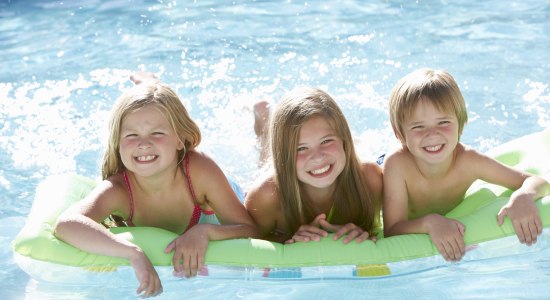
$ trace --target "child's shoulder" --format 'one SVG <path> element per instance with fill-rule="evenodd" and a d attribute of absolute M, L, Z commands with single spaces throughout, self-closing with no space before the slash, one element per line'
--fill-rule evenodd
<path fill-rule="evenodd" d="M 382 167 L 377 163 L 368 161 L 364 161 L 360 164 L 362 165 L 362 169 L 366 176 L 371 177 L 376 174 L 377 175 L 382 176 L 383 170 L 382 172 Z"/>
<path fill-rule="evenodd" d="M 263 202 L 267 200 L 277 200 L 278 196 L 278 187 L 275 179 L 273 175 L 269 175 L 271 176 L 266 176 L 262 177 L 254 182 L 250 188 L 247 193 L 247 199 L 257 199 Z"/>
<path fill-rule="evenodd" d="M 480 163 L 484 160 L 494 160 L 488 156 L 469 146 L 459 143 L 456 148 L 456 154 L 457 160 L 458 160 L 462 163 Z"/>
<path fill-rule="evenodd" d="M 405 148 L 400 148 L 386 154 L 384 158 L 384 162 L 383 167 L 385 169 L 389 167 L 393 167 L 394 165 L 401 166 L 406 163 L 409 163 L 413 161 L 413 158 L 409 151 Z"/>
<path fill-rule="evenodd" d="M 191 167 L 195 170 L 201 170 L 207 172 L 212 170 L 212 168 L 218 169 L 219 168 L 217 163 L 216 163 L 214 159 L 207 154 L 203 152 L 195 150 L 189 150 L 186 155 L 187 155 L 188 162 Z"/>
<path fill-rule="evenodd" d="M 119 173 L 111 176 L 100 182 L 97 184 L 96 189 L 102 190 L 105 192 L 114 194 L 116 196 L 120 196 L 120 194 L 127 194 L 128 190 L 128 184 L 127 184 L 123 174 Z"/>
<path fill-rule="evenodd" d="M 100 205 L 106 205 L 112 209 L 113 209 L 128 202 L 129 197 L 130 197 L 127 185 L 126 185 L 124 177 L 122 174 L 116 174 L 111 176 L 106 179 L 99 182 L 91 193 L 87 196 L 86 200 L 94 202 Z"/>

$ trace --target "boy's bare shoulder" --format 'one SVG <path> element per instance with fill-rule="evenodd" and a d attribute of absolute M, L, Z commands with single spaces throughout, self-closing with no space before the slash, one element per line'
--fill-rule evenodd
<path fill-rule="evenodd" d="M 457 146 L 455 151 L 457 159 L 461 163 L 473 164 L 477 164 L 487 160 L 493 160 L 490 157 L 480 152 L 473 148 L 468 146 L 461 143 L 460 142 Z"/>
<path fill-rule="evenodd" d="M 412 157 L 408 151 L 407 149 L 403 148 L 396 150 L 387 154 L 386 155 L 384 159 L 384 169 L 400 166 L 402 166 L 405 164 L 411 163 L 413 161 Z"/>

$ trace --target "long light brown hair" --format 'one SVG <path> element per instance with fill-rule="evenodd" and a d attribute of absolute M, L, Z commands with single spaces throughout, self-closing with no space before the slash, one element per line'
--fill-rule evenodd
<path fill-rule="evenodd" d="M 334 200 L 332 223 L 342 225 L 350 222 L 373 234 L 379 223 L 379 206 L 366 187 L 366 182 L 361 163 L 356 154 L 350 130 L 344 115 L 334 100 L 322 90 L 314 88 L 301 88 L 289 92 L 282 100 L 273 114 L 270 125 L 271 147 L 271 155 L 279 193 L 281 197 L 284 216 L 291 234 L 295 233 L 301 224 L 308 224 L 316 217 L 311 202 L 305 194 L 297 177 L 296 160 L 300 128 L 305 122 L 316 115 L 324 118 L 342 141 L 346 160 L 344 168 L 336 180 L 336 188 L 333 196 Z"/>
<path fill-rule="evenodd" d="M 112 109 L 108 127 L 109 131 L 108 143 L 103 157 L 102 166 L 102 178 L 105 179 L 124 170 L 125 169 L 120 156 L 120 134 L 122 122 L 127 115 L 147 105 L 154 105 L 168 121 L 180 142 L 185 146 L 178 153 L 178 162 L 181 162 L 187 151 L 193 149 L 199 145 L 201 140 L 201 134 L 199 128 L 189 115 L 176 93 L 170 88 L 164 84 L 159 82 L 152 83 L 142 83 L 124 92 L 117 100 Z"/>

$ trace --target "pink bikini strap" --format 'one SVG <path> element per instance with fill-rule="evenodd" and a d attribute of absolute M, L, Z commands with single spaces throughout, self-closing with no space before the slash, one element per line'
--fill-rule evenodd
<path fill-rule="evenodd" d="M 189 172 L 189 154 L 187 154 L 184 159 L 185 163 L 185 173 L 186 177 L 189 187 L 191 193 L 193 198 L 193 201 L 196 201 L 197 198 L 196 198 L 190 177 Z"/>
<path fill-rule="evenodd" d="M 124 178 L 128 191 L 130 195 L 130 215 L 128 219 L 125 221 L 127 222 L 129 221 L 131 225 L 133 223 L 132 218 L 133 220 L 134 208 L 134 200 L 132 191 L 130 185 L 129 180 L 125 171 L 123 171 L 123 174 Z"/>
<path fill-rule="evenodd" d="M 198 223 L 200 219 L 202 210 L 200 206 L 196 202 L 196 196 L 194 192 L 192 184 L 189 173 L 189 153 L 185 156 L 184 160 L 185 164 L 185 174 L 191 194 L 193 198 L 194 203 L 195 203 L 193 211 L 192 216 L 186 229 L 185 232 L 187 231 Z"/>

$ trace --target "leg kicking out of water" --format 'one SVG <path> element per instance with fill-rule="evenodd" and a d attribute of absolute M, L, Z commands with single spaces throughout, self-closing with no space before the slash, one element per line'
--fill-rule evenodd
<path fill-rule="evenodd" d="M 134 84 L 138 85 L 142 83 L 155 82 L 161 81 L 151 72 L 138 71 L 130 75 L 130 80 L 135 83 Z"/>
<path fill-rule="evenodd" d="M 263 166 L 268 158 L 269 154 L 269 138 L 268 134 L 269 114 L 270 114 L 269 107 L 269 102 L 263 100 L 256 103 L 253 108 L 254 112 L 254 130 L 260 147 L 259 166 Z"/>

